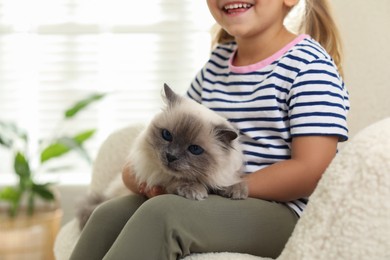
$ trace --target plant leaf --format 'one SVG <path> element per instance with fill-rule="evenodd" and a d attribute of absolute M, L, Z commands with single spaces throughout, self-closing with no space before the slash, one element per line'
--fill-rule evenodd
<path fill-rule="evenodd" d="M 79 144 L 78 147 L 75 147 L 76 151 L 89 163 L 92 163 L 92 161 L 87 151 L 83 146 L 82 144 L 87 140 L 89 139 L 95 134 L 96 130 L 97 129 L 92 129 L 80 133 L 74 136 L 73 139 L 75 142 Z"/>
<path fill-rule="evenodd" d="M 58 141 L 50 145 L 44 149 L 41 153 L 41 159 L 40 157 L 41 163 L 42 163 L 50 159 L 61 156 L 66 153 L 70 151 L 70 147 L 62 142 Z"/>
<path fill-rule="evenodd" d="M 26 158 L 21 152 L 17 152 L 15 156 L 14 164 L 14 168 L 15 172 L 19 177 L 24 179 L 30 177 L 31 174 L 29 164 Z"/>
<path fill-rule="evenodd" d="M 89 139 L 95 134 L 96 130 L 97 129 L 92 129 L 80 133 L 74 136 L 73 139 L 76 143 L 80 145 L 84 143 L 83 142 Z"/>
<path fill-rule="evenodd" d="M 41 153 L 41 161 L 42 163 L 50 159 L 62 156 L 72 150 L 76 150 L 89 162 L 91 161 L 87 152 L 82 146 L 84 142 L 92 137 L 96 131 L 95 129 L 91 129 L 77 134 L 71 138 L 67 137 L 63 137 L 58 139 L 52 144 L 45 148 Z"/>
<path fill-rule="evenodd" d="M 21 194 L 20 190 L 19 190 L 14 187 L 6 187 L 0 190 L 0 200 L 12 202 L 18 201 L 21 195 Z"/>
<path fill-rule="evenodd" d="M 22 191 L 13 187 L 6 187 L 1 190 L 0 191 L 0 200 L 2 200 L 8 202 L 10 206 L 9 209 L 9 215 L 12 217 L 16 216 L 16 215 L 18 211 L 22 195 Z"/>
<path fill-rule="evenodd" d="M 65 111 L 65 118 L 71 118 L 75 116 L 76 114 L 84 109 L 94 102 L 99 100 L 103 98 L 103 97 L 107 95 L 104 93 L 94 93 L 84 99 L 81 100 L 77 102 L 70 108 Z"/>
<path fill-rule="evenodd" d="M 2 145 L 6 147 L 7 148 L 12 148 L 15 139 L 20 139 L 26 142 L 27 140 L 27 135 L 25 131 L 17 126 L 17 125 L 11 122 L 0 121 L 0 145 Z"/>
<path fill-rule="evenodd" d="M 4 134 L 6 133 L 0 132 L 0 145 L 5 146 L 7 148 L 12 148 L 13 142 L 13 140 L 7 136 Z"/>
<path fill-rule="evenodd" d="M 32 188 L 33 192 L 40 197 L 45 200 L 50 201 L 54 200 L 55 199 L 55 195 L 53 193 L 50 189 L 49 186 L 51 184 L 34 184 Z"/>

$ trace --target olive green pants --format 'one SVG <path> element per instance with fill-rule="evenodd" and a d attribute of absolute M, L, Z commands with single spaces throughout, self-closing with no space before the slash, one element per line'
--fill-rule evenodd
<path fill-rule="evenodd" d="M 71 257 L 71 260 L 92 260 L 96 259 L 129 260 L 164 260 L 179 259 L 191 253 L 208 252 L 233 252 L 246 253 L 266 257 L 276 257 L 280 254 L 293 230 L 298 219 L 294 212 L 283 204 L 250 198 L 245 200 L 233 200 L 213 195 L 202 201 L 194 201 L 175 195 L 161 195 L 148 200 L 141 196 L 132 195 L 114 199 L 103 204 L 96 209 L 85 227 Z"/>

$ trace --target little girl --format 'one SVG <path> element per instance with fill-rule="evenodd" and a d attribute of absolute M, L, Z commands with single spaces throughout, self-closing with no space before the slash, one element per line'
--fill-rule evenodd
<path fill-rule="evenodd" d="M 326 0 L 305 0 L 306 14 L 301 29 L 306 34 L 294 35 L 283 26 L 284 18 L 300 0 L 253 0 L 247 1 L 207 0 L 210 11 L 221 28 L 216 39 L 217 45 L 208 61 L 193 81 L 187 95 L 229 119 L 240 131 L 246 163 L 245 170 L 250 199 L 236 201 L 213 195 L 203 201 L 193 201 L 174 195 L 162 195 L 164 187 L 154 187 L 147 191 L 144 185 L 137 185 L 128 168 L 124 169 L 123 180 L 127 187 L 138 194 L 112 200 L 104 204 L 95 211 L 84 229 L 73 253 L 71 259 L 128 259 L 147 260 L 178 259 L 192 253 L 215 252 L 237 252 L 266 257 L 277 257 L 283 249 L 321 176 L 335 155 L 338 142 L 347 140 L 346 114 L 349 109 L 348 95 L 341 77 L 342 70 L 339 37 Z"/>

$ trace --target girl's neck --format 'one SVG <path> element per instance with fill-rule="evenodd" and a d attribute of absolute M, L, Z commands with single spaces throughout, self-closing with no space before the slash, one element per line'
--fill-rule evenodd
<path fill-rule="evenodd" d="M 298 36 L 290 32 L 284 27 L 282 29 L 276 32 L 268 32 L 261 35 L 248 38 L 236 38 L 237 46 L 237 51 L 233 61 L 233 65 L 238 66 L 244 66 L 254 64 L 263 60 L 269 57 L 281 49 L 295 38 Z"/>

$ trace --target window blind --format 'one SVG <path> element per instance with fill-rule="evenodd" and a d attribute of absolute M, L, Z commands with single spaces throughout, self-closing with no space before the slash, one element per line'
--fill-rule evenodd
<path fill-rule="evenodd" d="M 214 22 L 207 8 L 206 1 L 178 0 L 150 0 L 146 2 L 126 0 L 0 0 L 0 119 L 14 122 L 27 130 L 31 140 L 30 152 L 34 154 L 41 139 L 55 134 L 76 132 L 88 128 L 98 128 L 97 135 L 86 145 L 92 156 L 96 155 L 97 148 L 109 134 L 115 130 L 135 122 L 149 120 L 161 107 L 161 91 L 163 83 L 167 83 L 181 94 L 185 92 L 195 74 L 208 59 L 211 43 L 210 30 Z M 99 103 L 94 105 L 67 125 L 59 124 L 63 116 L 62 111 L 76 101 L 94 91 L 110 94 Z M 11 172 L 12 165 L 11 156 L 0 148 L 0 173 Z M 76 165 L 84 168 L 78 171 L 89 171 L 88 166 Z M 293 25 L 295 20 L 290 18 L 286 22 Z M 69 157 L 68 161 L 77 161 Z"/>
<path fill-rule="evenodd" d="M 145 2 L 130 0 L 0 0 L 0 119 L 14 122 L 27 129 L 33 142 L 31 149 L 33 153 L 40 139 L 61 132 L 71 133 L 83 129 L 96 127 L 98 131 L 94 139 L 88 142 L 88 148 L 94 156 L 98 147 L 107 135 L 115 130 L 133 123 L 150 119 L 161 108 L 161 90 L 164 82 L 180 93 L 184 93 L 196 73 L 207 60 L 211 47 L 210 31 L 213 21 L 207 10 L 206 1 L 176 0 L 152 0 Z M 77 100 L 95 91 L 109 93 L 103 100 L 82 113 L 70 125 L 57 125 L 61 120 L 63 110 Z M 12 163 L 10 156 L 4 150 L 0 150 L 0 173 L 12 171 L 11 167 Z"/>

